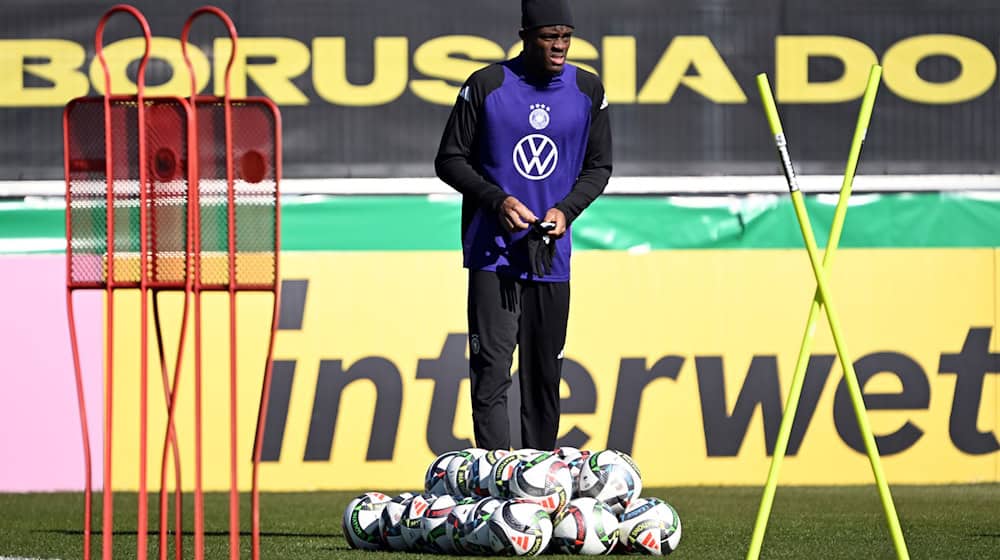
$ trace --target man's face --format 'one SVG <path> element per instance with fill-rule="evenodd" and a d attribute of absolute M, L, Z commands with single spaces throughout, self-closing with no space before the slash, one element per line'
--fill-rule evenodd
<path fill-rule="evenodd" d="M 523 49 L 528 62 L 535 71 L 542 72 L 553 75 L 562 71 L 571 42 L 573 28 L 565 25 L 557 25 L 537 28 L 521 32 L 524 43 Z"/>

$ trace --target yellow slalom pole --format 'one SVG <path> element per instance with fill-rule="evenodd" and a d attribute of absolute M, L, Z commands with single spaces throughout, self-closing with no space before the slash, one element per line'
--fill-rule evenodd
<path fill-rule="evenodd" d="M 889 489 L 865 409 L 861 390 L 843 338 L 839 319 L 818 253 L 812 228 L 791 162 L 777 110 L 766 75 L 762 73 L 756 77 L 765 112 L 779 152 L 779 158 L 788 183 L 792 201 L 817 285 L 817 289 L 826 308 L 826 313 L 860 430 L 875 479 L 898 560 L 908 560 L 909 556 Z"/>
<path fill-rule="evenodd" d="M 782 462 L 785 455 L 793 424 L 815 335 L 816 323 L 822 308 L 822 296 L 818 288 L 814 294 L 789 391 L 754 529 L 746 560 L 758 560 L 772 507 Z M 856 171 L 861 152 L 873 111 L 882 71 L 880 66 L 872 65 L 861 106 L 834 215 L 828 242 L 823 259 L 823 269 L 826 274 L 830 273 L 834 254 L 839 242 Z"/>

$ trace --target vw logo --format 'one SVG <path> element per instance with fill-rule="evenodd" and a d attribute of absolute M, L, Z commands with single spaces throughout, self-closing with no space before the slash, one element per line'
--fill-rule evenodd
<path fill-rule="evenodd" d="M 513 152 L 513 163 L 519 174 L 530 180 L 541 180 L 547 178 L 556 168 L 558 161 L 558 151 L 554 142 L 545 135 L 537 134 L 531 134 L 522 138 L 516 145 Z"/>

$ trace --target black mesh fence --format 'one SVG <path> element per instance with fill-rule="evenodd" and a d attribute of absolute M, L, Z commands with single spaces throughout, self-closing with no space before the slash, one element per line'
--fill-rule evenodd
<path fill-rule="evenodd" d="M 775 164 L 753 79 L 759 71 L 770 75 L 801 173 L 839 173 L 846 157 L 868 65 L 878 60 L 886 69 L 864 155 L 863 173 L 995 173 L 1000 139 L 996 78 L 1000 36 L 1000 3 L 993 0 L 844 0 L 833 3 L 816 0 L 618 0 L 573 0 L 577 28 L 570 58 L 597 71 L 605 82 L 611 104 L 617 175 L 701 175 L 773 173 Z M 459 84 L 474 68 L 517 51 L 520 2 L 487 0 L 345 0 L 336 2 L 243 0 L 216 3 L 233 17 L 242 38 L 233 77 L 234 96 L 266 95 L 281 107 L 284 133 L 284 173 L 285 177 L 430 176 L 439 137 Z M 93 29 L 106 3 L 7 0 L 0 30 L 0 128 L 0 180 L 62 178 L 60 110 L 70 97 L 95 94 L 100 72 L 93 68 Z M 188 84 L 175 41 L 188 14 L 202 2 L 138 2 L 158 39 L 147 80 L 160 94 L 187 95 Z M 196 24 L 191 37 L 204 66 L 217 71 L 201 92 L 218 93 L 228 51 L 224 30 L 215 22 Z M 126 52 L 119 42 L 138 35 L 134 21 L 116 15 L 104 35 L 111 54 Z M 120 70 L 135 76 L 135 60 Z"/>

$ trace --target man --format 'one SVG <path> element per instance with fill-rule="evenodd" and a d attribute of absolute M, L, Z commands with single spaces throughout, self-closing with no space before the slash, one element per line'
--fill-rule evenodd
<path fill-rule="evenodd" d="M 477 447 L 489 449 L 510 448 L 507 398 L 514 347 L 519 349 L 522 446 L 549 451 L 555 447 L 559 420 L 561 368 L 569 310 L 571 238 L 568 227 L 604 189 L 612 170 L 611 133 L 604 88 L 596 76 L 565 62 L 574 27 L 567 0 L 522 0 L 521 53 L 514 59 L 489 66 L 472 74 L 461 89 L 444 131 L 435 163 L 437 175 L 463 195 L 462 234 L 465 267 L 469 270 L 468 317 L 473 422 Z"/>

